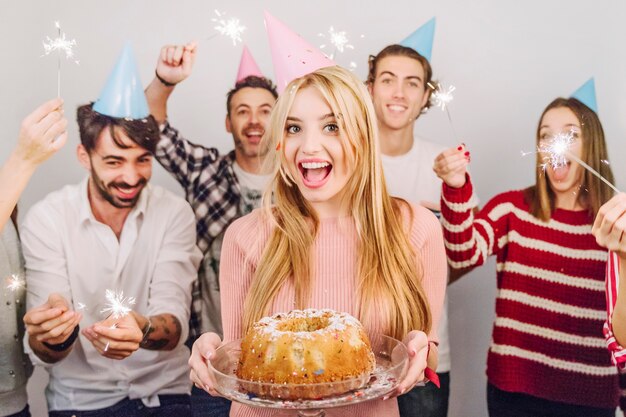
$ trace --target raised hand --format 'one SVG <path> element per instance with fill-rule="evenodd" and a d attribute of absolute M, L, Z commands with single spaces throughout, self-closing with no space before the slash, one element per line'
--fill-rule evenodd
<path fill-rule="evenodd" d="M 185 45 L 167 45 L 162 47 L 156 67 L 156 72 L 161 79 L 166 82 L 172 84 L 176 84 L 186 79 L 191 74 L 195 60 L 197 48 L 197 44 L 193 41 Z"/>
<path fill-rule="evenodd" d="M 470 153 L 466 149 L 464 143 L 455 148 L 451 148 L 444 151 L 438 155 L 434 162 L 433 169 L 437 176 L 443 180 L 447 185 L 453 188 L 459 188 L 465 185 L 467 168 L 470 161 Z"/>

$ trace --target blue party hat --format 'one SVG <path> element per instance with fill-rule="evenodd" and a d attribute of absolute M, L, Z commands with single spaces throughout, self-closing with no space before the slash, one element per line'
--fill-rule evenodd
<path fill-rule="evenodd" d="M 597 108 L 597 104 L 595 88 L 595 82 L 593 77 L 588 80 L 570 96 L 577 99 L 595 112 L 598 112 Z"/>
<path fill-rule="evenodd" d="M 432 54 L 432 50 L 433 44 L 436 19 L 433 17 L 401 42 L 400 45 L 414 49 L 423 56 L 430 62 Z"/>
<path fill-rule="evenodd" d="M 93 110 L 103 115 L 118 118 L 141 119 L 148 117 L 150 113 L 148 107 L 144 92 L 140 79 L 131 44 L 127 42 L 98 99 L 93 106 Z"/>

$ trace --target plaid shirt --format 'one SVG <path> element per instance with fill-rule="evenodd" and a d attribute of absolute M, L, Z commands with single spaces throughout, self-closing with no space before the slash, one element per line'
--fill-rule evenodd
<path fill-rule="evenodd" d="M 194 144 L 179 136 L 179 132 L 167 123 L 161 128 L 161 136 L 155 155 L 158 162 L 177 179 L 184 189 L 186 197 L 196 216 L 197 245 L 205 257 L 199 272 L 199 278 L 193 285 L 190 327 L 190 339 L 194 341 L 202 332 L 201 314 L 202 306 L 201 285 L 214 285 L 218 287 L 219 283 L 204 282 L 207 275 L 217 275 L 208 273 L 206 264 L 216 264 L 219 260 L 205 258 L 211 256 L 210 249 L 215 240 L 219 238 L 232 221 L 239 217 L 239 207 L 241 192 L 237 178 L 233 170 L 235 159 L 234 151 L 222 156 L 216 148 L 209 148 Z M 219 314 L 219 306 L 216 313 Z"/>

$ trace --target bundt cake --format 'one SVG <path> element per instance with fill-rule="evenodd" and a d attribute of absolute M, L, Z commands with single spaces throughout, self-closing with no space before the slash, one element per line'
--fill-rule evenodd
<path fill-rule="evenodd" d="M 376 363 L 369 340 L 360 322 L 351 315 L 326 309 L 321 310 L 307 309 L 275 314 L 274 316 L 264 318 L 254 324 L 241 342 L 241 354 L 236 372 L 239 379 L 252 382 L 243 384 L 247 391 L 259 396 L 271 397 L 291 400 L 320 398 L 343 393 L 360 388 L 368 382 Z"/>

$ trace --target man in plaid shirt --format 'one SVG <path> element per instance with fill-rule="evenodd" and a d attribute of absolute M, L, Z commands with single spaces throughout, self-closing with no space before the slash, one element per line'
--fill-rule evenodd
<path fill-rule="evenodd" d="M 269 183 L 272 176 L 260 174 L 264 157 L 268 150 L 259 145 L 277 95 L 276 89 L 270 81 L 262 77 L 252 75 L 239 80 L 227 96 L 226 130 L 233 135 L 235 149 L 224 156 L 215 148 L 209 148 L 195 144 L 181 137 L 178 131 L 167 122 L 166 103 L 176 84 L 184 80 L 191 74 L 196 52 L 195 42 L 184 45 L 163 47 L 157 64 L 154 79 L 145 91 L 151 112 L 161 127 L 161 137 L 155 155 L 159 163 L 176 178 L 185 190 L 186 198 L 191 205 L 196 217 L 197 244 L 204 255 L 197 282 L 193 290 L 190 329 L 190 343 L 207 330 L 222 335 L 218 276 L 221 245 L 225 230 L 232 221 L 248 213 L 260 205 L 263 190 Z M 212 398 L 205 392 L 193 386 L 192 397 L 192 409 L 194 416 L 227 416 L 230 403 L 222 398 Z"/>

